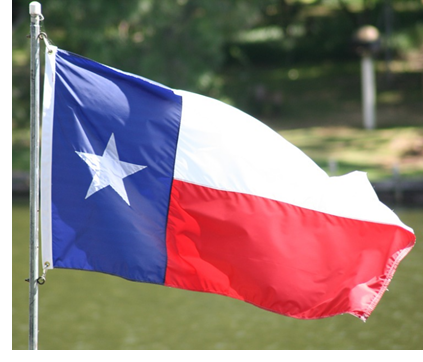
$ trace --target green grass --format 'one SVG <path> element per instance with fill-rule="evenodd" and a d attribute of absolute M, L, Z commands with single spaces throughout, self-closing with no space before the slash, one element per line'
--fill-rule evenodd
<path fill-rule="evenodd" d="M 357 170 L 367 172 L 370 180 L 377 181 L 392 177 L 394 167 L 399 167 L 402 176 L 408 178 L 423 178 L 423 128 L 417 127 L 399 127 L 390 129 L 370 130 L 342 127 L 314 127 L 304 129 L 282 130 L 278 133 L 298 147 L 331 175 L 340 175 Z M 337 171 L 332 173 L 329 166 L 330 161 L 335 161 L 337 165 Z"/>
<path fill-rule="evenodd" d="M 209 294 L 192 292 L 152 285 L 130 282 L 117 277 L 96 273 L 71 270 L 54 270 L 47 272 L 47 283 L 39 288 L 39 350 L 127 349 L 214 350 L 218 349 L 261 350 L 343 350 L 347 349 L 366 350 L 416 350 L 421 349 L 423 337 L 423 308 L 421 302 L 423 295 L 423 276 L 421 264 L 423 253 L 422 245 L 418 242 L 413 250 L 401 263 L 389 288 L 366 324 L 349 314 L 321 320 L 307 321 L 284 317 L 230 298 Z M 12 349 L 28 349 L 28 285 L 24 280 L 28 275 L 28 206 L 24 203 L 15 203 L 13 209 L 13 252 Z M 423 238 L 423 210 L 396 210 L 403 222 L 415 229 L 418 241 Z"/>

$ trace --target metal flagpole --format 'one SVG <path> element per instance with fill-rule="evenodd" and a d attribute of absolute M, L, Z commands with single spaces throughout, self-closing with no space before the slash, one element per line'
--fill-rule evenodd
<path fill-rule="evenodd" d="M 43 18 L 41 11 L 41 4 L 37 2 L 31 2 L 29 5 L 29 12 L 31 19 L 30 29 L 31 47 L 30 72 L 30 119 L 31 137 L 30 172 L 30 236 L 29 289 L 29 349 L 34 350 L 38 349 L 38 284 L 37 280 L 38 276 L 39 250 L 39 243 L 38 239 L 39 229 L 39 139 L 40 117 L 40 41 L 39 37 L 40 33 L 40 22 Z"/>

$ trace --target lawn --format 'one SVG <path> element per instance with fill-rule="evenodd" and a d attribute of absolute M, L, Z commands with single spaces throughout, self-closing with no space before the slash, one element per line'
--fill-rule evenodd
<path fill-rule="evenodd" d="M 281 130 L 280 134 L 303 151 L 331 175 L 340 175 L 357 170 L 367 172 L 370 181 L 378 181 L 393 177 L 394 169 L 398 169 L 404 178 L 423 178 L 423 128 L 417 127 L 401 127 L 376 130 L 365 130 L 356 128 L 340 127 L 312 127 L 303 129 Z"/>

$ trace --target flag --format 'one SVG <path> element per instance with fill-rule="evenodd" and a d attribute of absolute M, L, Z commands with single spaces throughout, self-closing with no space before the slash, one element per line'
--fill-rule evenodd
<path fill-rule="evenodd" d="M 51 268 L 76 269 L 106 273 L 134 281 L 158 284 L 187 290 L 214 293 L 241 300 L 270 311 L 295 318 L 312 319 L 349 313 L 364 320 L 370 315 L 386 289 L 400 261 L 413 247 L 415 239 L 412 229 L 402 223 L 390 209 L 381 203 L 364 173 L 355 172 L 339 177 L 330 177 L 302 152 L 264 124 L 239 110 L 214 99 L 184 91 L 172 89 L 144 78 L 109 67 L 54 47 L 46 56 L 42 141 L 41 204 L 42 255 L 44 264 Z"/>

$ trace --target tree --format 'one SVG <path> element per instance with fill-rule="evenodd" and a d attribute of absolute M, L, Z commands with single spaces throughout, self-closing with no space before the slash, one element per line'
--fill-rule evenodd
<path fill-rule="evenodd" d="M 42 11 L 45 19 L 41 30 L 46 32 L 51 42 L 63 49 L 77 53 L 102 63 L 130 72 L 138 74 L 170 86 L 205 93 L 213 92 L 215 75 L 224 60 L 223 49 L 225 42 L 237 31 L 250 24 L 249 19 L 255 16 L 256 11 L 255 2 L 246 2 L 241 0 L 229 1 L 189 0 L 122 0 L 118 1 L 86 0 L 43 0 Z M 29 63 L 29 44 L 26 37 L 29 27 L 28 2 L 23 0 L 13 0 L 13 46 L 15 55 L 20 54 L 19 61 L 14 57 L 13 69 L 14 105 L 14 126 L 25 126 L 29 112 L 25 106 L 28 102 L 29 84 L 28 77 Z"/>

